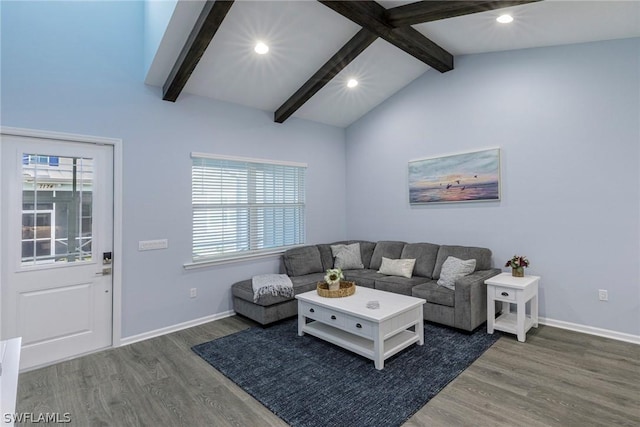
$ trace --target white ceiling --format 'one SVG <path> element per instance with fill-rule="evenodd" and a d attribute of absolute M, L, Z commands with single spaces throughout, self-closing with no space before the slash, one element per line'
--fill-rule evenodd
<path fill-rule="evenodd" d="M 181 97 L 189 93 L 274 112 L 361 28 L 317 1 L 256 1 L 236 0 L 182 92 Z M 540 2 L 443 20 L 414 26 L 417 30 L 455 56 L 470 54 L 640 36 L 640 0 L 628 1 L 547 0 Z M 292 116 L 342 127 L 346 127 L 425 72 L 438 73 L 423 63 L 379 38 Z M 180 0 L 177 5 L 147 76 L 146 83 L 162 87 L 204 4 L 202 1 Z M 252 49 L 258 39 L 270 45 L 270 52 L 266 55 L 256 55 Z M 515 19 L 512 24 L 498 24 L 494 18 L 503 13 L 511 13 Z M 386 9 L 413 1 L 379 1 Z M 348 89 L 345 82 L 353 77 L 361 83 L 354 89 Z"/>

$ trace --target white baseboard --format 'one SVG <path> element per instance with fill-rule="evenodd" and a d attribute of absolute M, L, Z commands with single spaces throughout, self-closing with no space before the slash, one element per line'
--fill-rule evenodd
<path fill-rule="evenodd" d="M 562 321 L 539 317 L 539 323 L 549 326 L 565 329 L 588 334 L 636 344 L 640 344 L 640 336 L 604 329 L 588 326 Z"/>
<path fill-rule="evenodd" d="M 640 336 L 578 324 L 546 318 L 540 317 L 539 323 L 549 326 L 612 339 L 640 345 Z M 226 312 L 200 318 L 136 335 L 123 338 L 120 343 L 120 346 L 128 345 L 137 342 L 178 331 L 235 315 L 235 311 L 231 310 Z"/>
<path fill-rule="evenodd" d="M 133 336 L 122 338 L 120 342 L 120 346 L 128 345 L 137 342 L 164 335 L 213 321 L 218 320 L 235 315 L 235 311 L 231 310 L 228 311 L 212 315 L 166 327 L 154 330 Z"/>

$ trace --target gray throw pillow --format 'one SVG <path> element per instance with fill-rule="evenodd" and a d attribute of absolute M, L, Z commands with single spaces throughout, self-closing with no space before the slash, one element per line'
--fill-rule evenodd
<path fill-rule="evenodd" d="M 475 269 L 476 263 L 476 259 L 464 260 L 450 256 L 443 262 L 442 269 L 441 268 L 440 278 L 437 282 L 438 285 L 442 286 L 455 291 L 455 281 L 460 278 L 472 273 Z"/>
<path fill-rule="evenodd" d="M 360 246 L 359 242 L 348 245 L 341 244 L 337 245 L 331 245 L 332 254 L 334 257 L 334 268 L 339 268 L 344 270 L 351 269 L 363 269 L 364 267 L 361 257 Z"/>

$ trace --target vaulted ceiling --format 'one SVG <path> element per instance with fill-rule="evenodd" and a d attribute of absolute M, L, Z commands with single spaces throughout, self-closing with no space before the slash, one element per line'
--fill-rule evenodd
<path fill-rule="evenodd" d="M 282 123 L 290 117 L 298 117 L 343 127 L 347 126 L 425 72 L 438 73 L 455 72 L 455 57 L 459 55 L 640 36 L 640 1 L 541 1 L 531 0 L 509 1 L 366 1 L 188 1 L 178 1 L 145 82 L 163 87 L 163 99 L 174 103 L 190 93 L 261 109 L 272 113 L 275 121 Z M 269 45 L 269 53 L 259 56 L 253 50 L 257 40 Z M 504 13 L 510 13 L 515 19 L 511 24 L 500 24 L 494 19 Z M 356 88 L 348 88 L 345 83 L 352 77 L 360 82 Z"/>

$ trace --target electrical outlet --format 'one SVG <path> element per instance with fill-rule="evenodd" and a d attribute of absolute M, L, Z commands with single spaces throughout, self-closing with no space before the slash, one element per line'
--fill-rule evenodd
<path fill-rule="evenodd" d="M 600 289 L 599 291 L 598 289 L 598 296 L 600 301 L 608 301 L 608 292 L 609 291 Z"/>
<path fill-rule="evenodd" d="M 190 298 L 196 298 L 197 296 L 197 288 L 191 288 L 190 291 Z"/>

